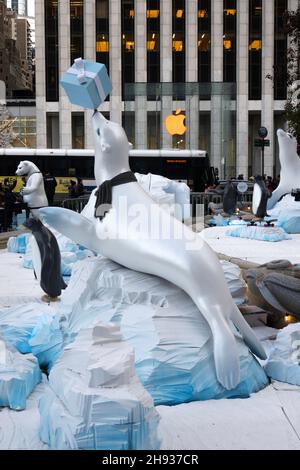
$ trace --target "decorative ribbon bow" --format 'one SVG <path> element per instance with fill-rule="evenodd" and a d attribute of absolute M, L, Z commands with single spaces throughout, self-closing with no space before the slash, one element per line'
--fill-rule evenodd
<path fill-rule="evenodd" d="M 107 95 L 104 90 L 101 82 L 99 77 L 97 73 L 85 70 L 85 63 L 84 61 L 81 57 L 76 59 L 75 58 L 74 63 L 75 67 L 73 66 L 68 69 L 67 72 L 73 75 L 76 75 L 78 80 L 80 84 L 83 84 L 87 82 L 87 78 L 91 78 L 95 83 L 98 92 L 102 103 L 104 101 Z"/>
<path fill-rule="evenodd" d="M 77 74 L 77 78 L 80 83 L 86 83 L 86 72 L 84 66 L 84 62 L 82 58 L 81 57 L 75 59 L 74 62 Z"/>

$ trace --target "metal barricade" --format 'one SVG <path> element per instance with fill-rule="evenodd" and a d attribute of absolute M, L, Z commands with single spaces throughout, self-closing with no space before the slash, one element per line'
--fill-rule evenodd
<path fill-rule="evenodd" d="M 80 213 L 88 202 L 89 198 L 89 196 L 84 196 L 84 197 L 68 199 L 63 200 L 61 203 L 61 207 Z"/>
<path fill-rule="evenodd" d="M 191 206 L 192 212 L 192 217 L 196 217 L 197 212 L 197 206 L 202 205 L 204 209 L 204 215 L 208 215 L 209 211 L 209 203 L 221 204 L 223 199 L 222 195 L 218 194 L 201 192 L 191 192 L 190 197 Z M 253 192 L 249 191 L 240 195 L 240 201 L 242 201 L 243 205 L 247 205 L 251 206 L 252 202 Z"/>

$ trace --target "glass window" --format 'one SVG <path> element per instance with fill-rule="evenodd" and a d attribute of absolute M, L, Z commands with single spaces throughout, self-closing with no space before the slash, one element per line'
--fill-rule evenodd
<path fill-rule="evenodd" d="M 73 64 L 74 60 L 79 57 L 84 57 L 84 27 L 83 4 L 83 0 L 71 0 L 70 3 L 70 47 L 71 49 L 70 54 L 71 60 L 71 64 Z"/>
<path fill-rule="evenodd" d="M 147 140 L 149 149 L 159 149 L 161 146 L 160 138 L 161 134 L 160 127 L 160 112 L 158 111 L 154 111 L 152 112 L 148 112 L 147 115 L 147 128 L 148 138 Z"/>
<path fill-rule="evenodd" d="M 58 148 L 60 147 L 59 138 L 59 117 L 58 113 L 47 113 L 46 117 L 47 133 L 47 148 Z"/>
<path fill-rule="evenodd" d="M 211 124 L 210 113 L 208 112 L 200 111 L 199 114 L 199 147 L 197 147 L 201 150 L 206 150 L 210 155 L 210 140 L 211 132 L 210 128 Z"/>
<path fill-rule="evenodd" d="M 32 116 L 23 116 L 19 115 L 18 117 L 14 118 L 13 129 L 13 133 L 14 131 L 16 137 L 14 141 L 14 146 L 21 147 L 26 146 L 24 147 L 35 148 L 36 146 L 36 118 Z"/>
<path fill-rule="evenodd" d="M 133 83 L 135 78 L 135 57 L 134 46 L 135 48 L 134 39 L 134 0 L 121 0 L 122 31 L 122 83 L 123 95 L 124 93 L 124 83 Z"/>
<path fill-rule="evenodd" d="M 223 22 L 223 78 L 224 82 L 236 82 L 236 0 L 224 0 L 223 5 L 224 5 Z"/>
<path fill-rule="evenodd" d="M 45 46 L 46 88 L 46 101 L 59 101 L 59 89 L 58 66 L 58 0 L 45 0 L 44 6 L 45 8 Z"/>
<path fill-rule="evenodd" d="M 262 84 L 262 0 L 249 0 L 249 100 L 261 100 Z"/>
<path fill-rule="evenodd" d="M 159 16 L 160 0 L 147 0 L 147 79 L 148 83 L 160 83 L 160 14 Z"/>
<path fill-rule="evenodd" d="M 185 83 L 185 0 L 173 0 L 173 6 L 172 21 L 173 25 L 172 30 L 173 62 L 173 83 Z"/>
<path fill-rule="evenodd" d="M 109 0 L 96 0 L 96 61 L 105 64 L 105 65 L 109 74 Z"/>
<path fill-rule="evenodd" d="M 211 0 L 198 0 L 198 82 L 211 82 Z"/>
<path fill-rule="evenodd" d="M 284 32 L 283 17 L 284 12 L 287 10 L 287 0 L 275 0 L 275 13 L 274 36 L 274 99 L 279 100 L 285 100 L 287 96 L 287 37 Z"/>
<path fill-rule="evenodd" d="M 72 113 L 72 148 L 79 149 L 83 149 L 84 147 L 84 114 L 85 113 L 82 112 L 78 113 Z"/>
<path fill-rule="evenodd" d="M 134 148 L 135 144 L 135 113 L 132 111 L 125 111 L 127 112 L 122 112 L 122 126 L 124 129 L 126 133 L 128 140 L 133 146 Z"/>

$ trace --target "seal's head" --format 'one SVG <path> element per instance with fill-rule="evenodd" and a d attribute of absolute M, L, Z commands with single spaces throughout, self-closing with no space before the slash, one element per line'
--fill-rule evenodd
<path fill-rule="evenodd" d="M 95 148 L 97 155 L 101 157 L 105 161 L 112 157 L 122 165 L 128 162 L 128 155 L 130 146 L 124 129 L 118 124 L 107 119 L 99 112 L 95 110 L 92 120 Z"/>
<path fill-rule="evenodd" d="M 297 142 L 295 138 L 289 133 L 288 133 L 281 129 L 277 129 L 277 134 L 280 152 L 282 152 L 285 154 L 297 154 Z"/>

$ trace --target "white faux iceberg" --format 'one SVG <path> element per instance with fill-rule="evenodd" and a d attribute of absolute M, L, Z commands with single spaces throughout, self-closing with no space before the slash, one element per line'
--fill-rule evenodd
<path fill-rule="evenodd" d="M 62 355 L 51 370 L 49 377 L 50 388 L 42 398 L 40 403 L 41 423 L 40 435 L 43 441 L 53 449 L 152 449 L 159 448 L 159 442 L 157 436 L 158 414 L 154 408 L 153 401 L 140 382 L 135 372 L 134 363 L 134 352 L 131 346 L 122 339 L 119 328 L 113 325 L 98 323 L 95 327 L 81 331 L 74 342 L 65 349 Z"/>
<path fill-rule="evenodd" d="M 265 369 L 267 373 L 272 379 L 291 384 L 300 386 L 300 326 L 299 322 L 294 324 L 290 324 L 282 330 L 279 333 L 271 351 L 268 362 Z"/>
<path fill-rule="evenodd" d="M 26 400 L 29 395 L 34 389 L 41 379 L 41 374 L 37 359 L 31 354 L 23 355 L 11 346 L 5 345 L 7 344 L 0 338 L 0 407 L 8 407 L 14 410 L 21 410 L 26 408 Z"/>

